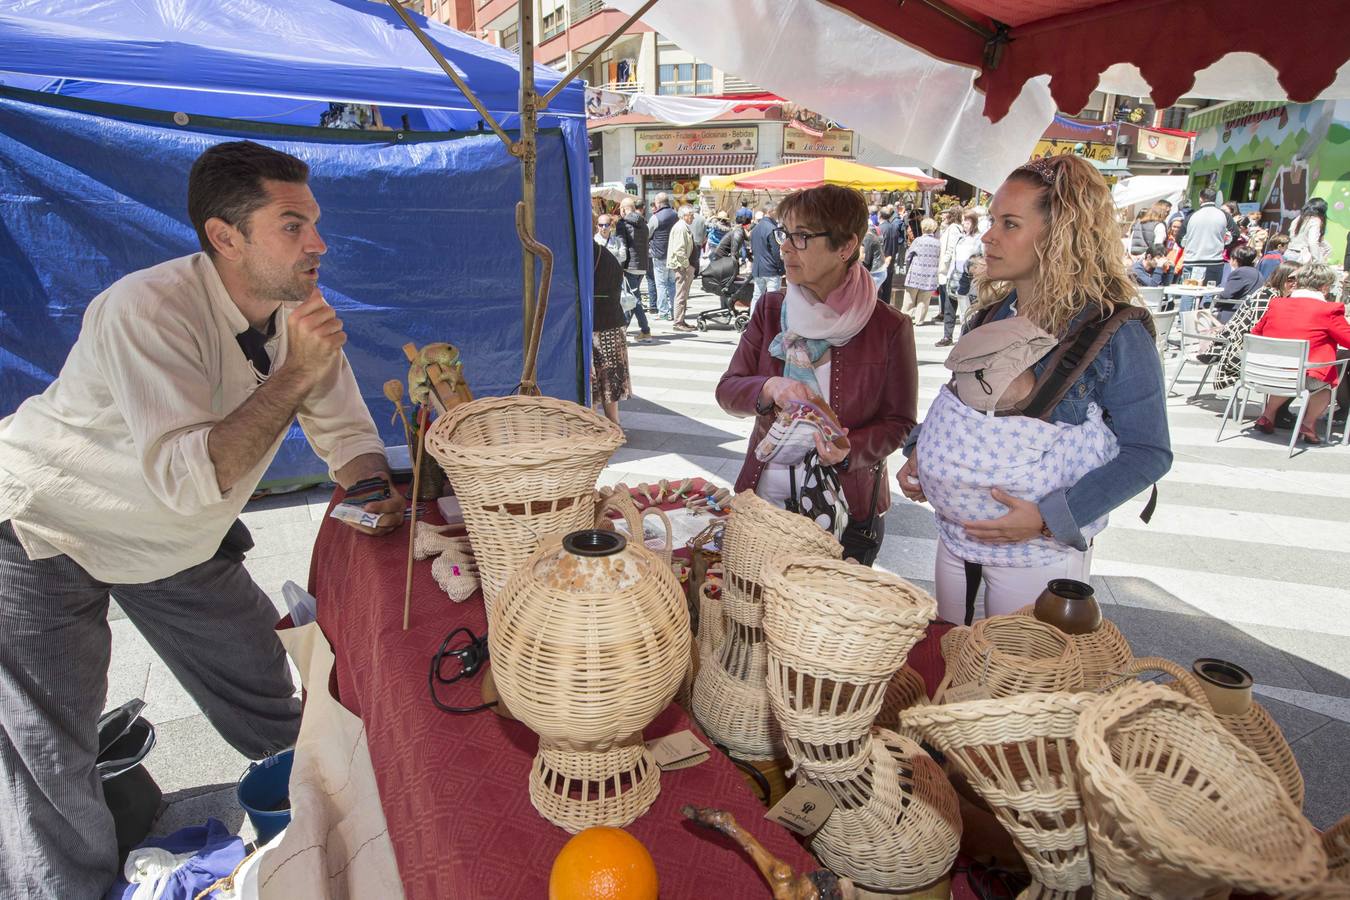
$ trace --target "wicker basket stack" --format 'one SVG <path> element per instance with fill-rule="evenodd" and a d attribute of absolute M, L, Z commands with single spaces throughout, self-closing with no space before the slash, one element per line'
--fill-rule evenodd
<path fill-rule="evenodd" d="M 591 527 L 595 516 L 594 493 L 597 476 L 624 439 L 622 431 L 610 421 L 576 404 L 548 397 L 512 396 L 480 399 L 457 406 L 437 420 L 426 435 L 426 448 L 444 469 L 460 501 L 466 526 L 479 566 L 488 613 L 507 580 L 536 548 L 542 536 Z"/>
<path fill-rule="evenodd" d="M 971 686 L 980 688 L 984 699 L 995 699 L 1030 692 L 1077 691 L 1083 689 L 1083 670 L 1076 645 L 1063 632 L 1034 618 L 1012 614 L 981 619 L 972 626 L 953 629 L 943 637 L 942 645 L 947 664 L 946 675 L 935 696 L 936 702 L 945 702 L 947 693 L 957 687 Z"/>
<path fill-rule="evenodd" d="M 742 760 L 766 760 L 782 756 L 782 742 L 777 724 L 771 712 L 766 688 L 767 654 L 762 625 L 764 616 L 763 571 L 767 563 L 812 555 L 838 560 L 843 550 L 831 536 L 804 517 L 779 509 L 751 492 L 742 492 L 734 498 L 724 534 L 722 561 L 724 572 L 719 598 L 721 637 L 712 643 L 714 655 L 702 657 L 693 690 L 693 713 L 710 738 Z M 707 649 L 700 640 L 700 654 Z"/>
<path fill-rule="evenodd" d="M 690 663 L 691 634 L 686 602 L 670 566 L 637 543 L 607 531 L 592 530 L 548 537 L 504 587 L 489 619 L 489 644 L 497 688 L 512 714 L 541 736 L 529 783 L 532 803 L 546 819 L 572 832 L 595 825 L 623 826 L 647 810 L 659 792 L 659 770 L 642 741 L 641 731 L 671 702 Z"/>
<path fill-rule="evenodd" d="M 1274 773 L 1295 805 L 1302 809 L 1305 793 L 1305 783 L 1295 757 L 1281 730 L 1265 708 L 1251 699 L 1249 674 L 1245 688 L 1235 691 L 1225 691 L 1202 680 L 1170 660 L 1159 657 L 1146 657 L 1135 660 L 1123 669 L 1126 674 L 1135 675 L 1150 672 L 1163 672 L 1174 679 L 1167 687 L 1183 693 L 1212 712 L 1221 724 L 1259 757 Z M 1245 676 L 1246 671 L 1234 666 Z"/>
<path fill-rule="evenodd" d="M 1257 755 L 1231 735 L 1205 707 L 1181 693 L 1158 685 L 1131 683 L 1097 698 L 1081 712 L 1075 733 L 1076 759 L 1093 862 L 1095 896 L 1107 900 L 1159 897 L 1191 898 L 1228 889 L 1284 895 L 1311 890 L 1326 879 L 1326 855 L 1316 833 Z"/>
<path fill-rule="evenodd" d="M 910 890 L 933 883 L 948 870 L 960 845 L 960 819 L 956 794 L 940 768 L 913 740 L 889 731 L 871 732 L 893 679 L 937 612 L 933 598 L 893 575 L 833 558 L 786 559 L 763 571 L 764 627 L 768 645 L 768 694 L 799 777 L 829 791 L 837 806 L 810 844 L 825 865 L 867 887 L 882 890 Z"/>
<path fill-rule="evenodd" d="M 924 739 L 940 750 L 988 804 L 1010 836 L 1033 877 L 1033 884 L 1025 896 L 1067 900 L 1093 881 L 1074 761 L 1074 735 L 1080 712 L 1095 698 L 1090 693 L 1035 693 L 1001 699 L 912 707 L 901 714 L 901 723 L 921 733 Z"/>

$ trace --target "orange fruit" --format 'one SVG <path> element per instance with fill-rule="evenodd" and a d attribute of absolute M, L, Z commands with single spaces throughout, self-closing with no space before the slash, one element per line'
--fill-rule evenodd
<path fill-rule="evenodd" d="M 643 844 L 622 829 L 610 827 L 592 827 L 579 832 L 566 843 L 555 858 L 549 878 L 549 900 L 658 900 L 658 879 L 653 859 Z"/>

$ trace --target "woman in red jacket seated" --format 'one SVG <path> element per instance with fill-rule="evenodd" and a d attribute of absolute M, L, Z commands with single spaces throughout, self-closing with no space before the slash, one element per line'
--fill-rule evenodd
<path fill-rule="evenodd" d="M 754 491 L 773 504 L 784 507 L 790 489 L 789 466 L 759 462 L 753 452 L 774 420 L 776 410 L 794 400 L 824 397 L 848 433 L 849 451 L 816 441 L 821 463 L 836 466 L 851 518 L 843 540 L 846 556 L 869 566 L 875 559 L 884 530 L 883 512 L 891 506 L 885 459 L 901 446 L 916 422 L 918 373 L 912 320 L 878 299 L 871 276 L 859 261 L 861 242 L 868 226 L 868 207 L 859 191 L 828 185 L 792 193 L 779 206 L 781 227 L 775 232 L 786 271 L 786 291 L 767 294 L 756 306 L 735 353 L 715 392 L 719 406 L 733 415 L 757 416 L 746 457 L 734 489 Z"/>
<path fill-rule="evenodd" d="M 1310 341 L 1309 359 L 1318 362 L 1334 361 L 1337 357 L 1337 346 L 1350 348 L 1350 323 L 1346 319 L 1345 307 L 1340 303 L 1327 301 L 1326 294 L 1335 282 L 1335 275 L 1329 267 L 1319 263 L 1302 265 L 1294 276 L 1297 287 L 1289 297 L 1273 297 L 1264 315 L 1252 329 L 1251 334 L 1269 337 Z M 1309 444 L 1321 443 L 1314 424 L 1325 411 L 1338 380 L 1338 369 L 1333 366 L 1308 370 L 1311 394 L 1300 430 L 1300 439 Z M 1287 398 L 1269 397 L 1262 415 L 1255 424 L 1257 429 L 1267 434 L 1274 433 L 1274 415 Z"/>

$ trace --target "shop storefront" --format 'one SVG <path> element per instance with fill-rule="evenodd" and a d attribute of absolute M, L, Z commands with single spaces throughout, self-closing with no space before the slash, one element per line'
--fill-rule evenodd
<path fill-rule="evenodd" d="M 1327 240 L 1332 249 L 1330 261 L 1337 264 L 1344 260 L 1350 224 L 1350 101 L 1318 101 L 1307 105 L 1268 101 L 1233 101 L 1204 109 L 1188 117 L 1187 127 L 1196 133 L 1187 194 L 1195 205 L 1201 188 L 1214 187 L 1226 200 L 1236 201 L 1245 213 L 1260 210 L 1267 223 L 1279 219 L 1279 229 L 1287 231 L 1293 219 L 1309 198 L 1320 197 L 1328 203 Z"/>
<path fill-rule="evenodd" d="M 758 147 L 758 128 L 754 126 L 737 127 L 636 129 L 633 133 L 636 151 L 631 169 L 633 180 L 643 197 L 648 198 L 659 192 L 665 192 L 692 202 L 696 200 L 700 176 L 733 174 L 753 170 L 756 166 Z"/>

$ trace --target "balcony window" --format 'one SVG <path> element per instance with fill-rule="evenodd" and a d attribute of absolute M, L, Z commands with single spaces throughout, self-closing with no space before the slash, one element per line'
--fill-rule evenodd
<path fill-rule="evenodd" d="M 685 95 L 712 93 L 712 67 L 707 64 L 690 63 L 663 64 L 658 66 L 658 93 L 669 95 Z"/>

